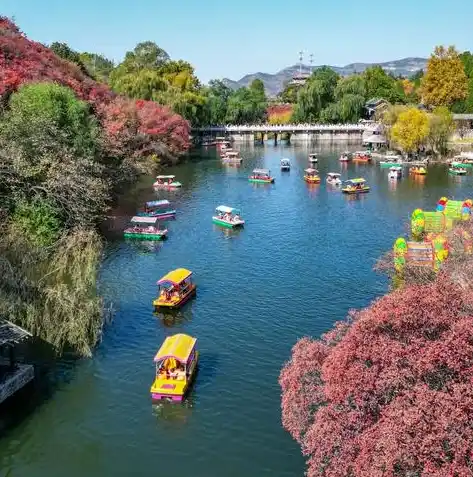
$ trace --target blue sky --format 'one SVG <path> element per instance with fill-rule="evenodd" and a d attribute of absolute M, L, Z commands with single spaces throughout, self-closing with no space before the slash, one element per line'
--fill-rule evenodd
<path fill-rule="evenodd" d="M 13 17 L 29 38 L 45 43 L 62 40 L 78 51 L 98 52 L 118 62 L 139 41 L 153 40 L 175 59 L 184 59 L 193 64 L 200 79 L 206 83 L 209 79 L 226 77 L 238 79 L 245 74 L 259 71 L 273 73 L 298 61 L 298 50 L 314 54 L 314 64 L 343 65 L 354 62 L 377 62 L 393 60 L 408 56 L 428 56 L 436 44 L 455 44 L 459 50 L 473 49 L 473 38 L 471 34 L 471 20 L 473 16 L 473 0 L 404 0 L 373 2 L 354 0 L 251 0 L 242 0 L 234 2 L 206 0 L 81 0 L 0 0 L 0 14 Z"/>

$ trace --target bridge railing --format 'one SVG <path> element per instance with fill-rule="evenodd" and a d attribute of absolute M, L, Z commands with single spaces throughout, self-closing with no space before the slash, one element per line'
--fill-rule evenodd
<path fill-rule="evenodd" d="M 262 125 L 221 125 L 197 128 L 193 128 L 194 131 L 207 132 L 233 132 L 237 133 L 242 132 L 285 132 L 283 131 L 292 132 L 327 131 L 364 131 L 366 126 L 359 124 L 338 124 L 334 125 L 322 124 L 286 124 L 282 125 L 264 124 Z"/>

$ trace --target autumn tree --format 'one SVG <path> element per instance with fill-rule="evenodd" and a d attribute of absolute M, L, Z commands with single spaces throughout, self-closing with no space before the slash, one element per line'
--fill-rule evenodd
<path fill-rule="evenodd" d="M 413 476 L 426 477 L 467 476 L 473 474 L 473 430 L 470 424 L 473 418 L 473 393 L 471 389 L 473 345 L 473 311 L 470 294 L 455 285 L 444 275 L 430 285 L 411 286 L 394 292 L 378 300 L 367 309 L 351 314 L 347 321 L 336 325 L 332 331 L 317 340 L 303 338 L 293 348 L 291 359 L 282 370 L 280 377 L 282 393 L 282 424 L 300 444 L 308 460 L 308 477 L 402 477 Z"/>
<path fill-rule="evenodd" d="M 411 153 L 417 151 L 419 147 L 423 144 L 427 137 L 429 132 L 429 119 L 426 113 L 416 108 L 408 108 L 408 109 L 400 113 L 390 132 L 390 138 L 396 142 L 406 153 Z"/>
<path fill-rule="evenodd" d="M 437 46 L 434 52 L 431 56 L 428 62 L 426 72 L 422 79 L 421 88 L 422 100 L 424 104 L 435 106 L 444 106 L 449 107 L 456 101 L 465 99 L 468 92 L 468 85 L 467 78 L 463 64 L 456 49 L 452 46 L 446 48 L 442 46 Z"/>

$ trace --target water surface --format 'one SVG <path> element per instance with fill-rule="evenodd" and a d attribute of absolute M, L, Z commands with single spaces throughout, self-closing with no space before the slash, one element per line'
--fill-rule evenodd
<path fill-rule="evenodd" d="M 94 358 L 67 368 L 69 375 L 52 396 L 0 439 L 0 477 L 77 477 L 183 475 L 202 476 L 302 476 L 305 467 L 299 448 L 280 426 L 280 390 L 276 379 L 297 338 L 307 335 L 318 336 L 347 315 L 348 309 L 364 307 L 387 290 L 387 280 L 371 271 L 376 259 L 403 233 L 408 216 L 416 206 L 432 211 L 438 198 L 445 195 L 461 199 L 471 192 L 472 177 L 449 177 L 444 167 L 430 168 L 428 176 L 418 181 L 405 176 L 398 184 L 388 184 L 387 171 L 371 165 L 341 165 L 338 161 L 339 151 L 321 150 L 318 168 L 324 178 L 327 172 L 341 172 L 344 178 L 365 177 L 372 187 L 371 193 L 358 198 L 345 196 L 324 183 L 310 187 L 301 180 L 307 164 L 308 149 L 268 145 L 242 148 L 243 168 L 223 167 L 213 151 L 203 152 L 204 160 L 191 161 L 172 170 L 184 185 L 182 190 L 155 194 L 151 187 L 152 179 L 145 180 L 128 193 L 117 211 L 113 226 L 119 231 L 144 201 L 167 197 L 178 210 L 177 220 L 168 222 L 169 238 L 165 243 L 123 242 L 120 233 L 112 233 L 101 275 L 101 287 L 107 300 L 114 303 L 115 315 Z M 152 357 L 166 336 L 182 331 L 198 337 L 202 360 L 196 382 L 185 405 L 151 405 L 148 391 L 154 375 Z M 182 266 L 194 271 L 199 293 L 177 316 L 154 316 L 151 304 L 156 292 L 155 282 L 168 271 Z M 244 230 L 234 232 L 213 226 L 210 217 L 218 204 L 240 207 L 247 222 Z M 269 167 L 277 178 L 274 185 L 250 185 L 246 178 L 254 167 Z M 290 172 L 279 171 L 280 158 L 289 157 L 293 166 Z"/>

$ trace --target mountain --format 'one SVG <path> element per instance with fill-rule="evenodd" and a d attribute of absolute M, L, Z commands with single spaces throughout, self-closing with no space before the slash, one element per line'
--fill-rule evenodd
<path fill-rule="evenodd" d="M 381 63 L 353 63 L 342 67 L 336 66 L 329 66 L 335 71 L 342 76 L 346 76 L 356 72 L 360 73 L 369 67 L 377 65 L 381 66 L 385 71 L 391 73 L 396 76 L 410 76 L 426 67 L 427 59 L 423 58 L 412 57 L 398 60 Z M 283 90 L 285 83 L 292 78 L 294 74 L 299 72 L 300 65 L 293 65 L 282 70 L 274 74 L 262 73 L 260 72 L 246 75 L 237 81 L 231 80 L 226 78 L 223 80 L 225 84 L 233 89 L 242 87 L 246 87 L 255 79 L 263 80 L 268 96 L 276 96 L 279 92 Z M 302 73 L 310 73 L 310 67 L 306 65 L 302 65 Z M 322 66 L 313 66 L 314 70 Z"/>

